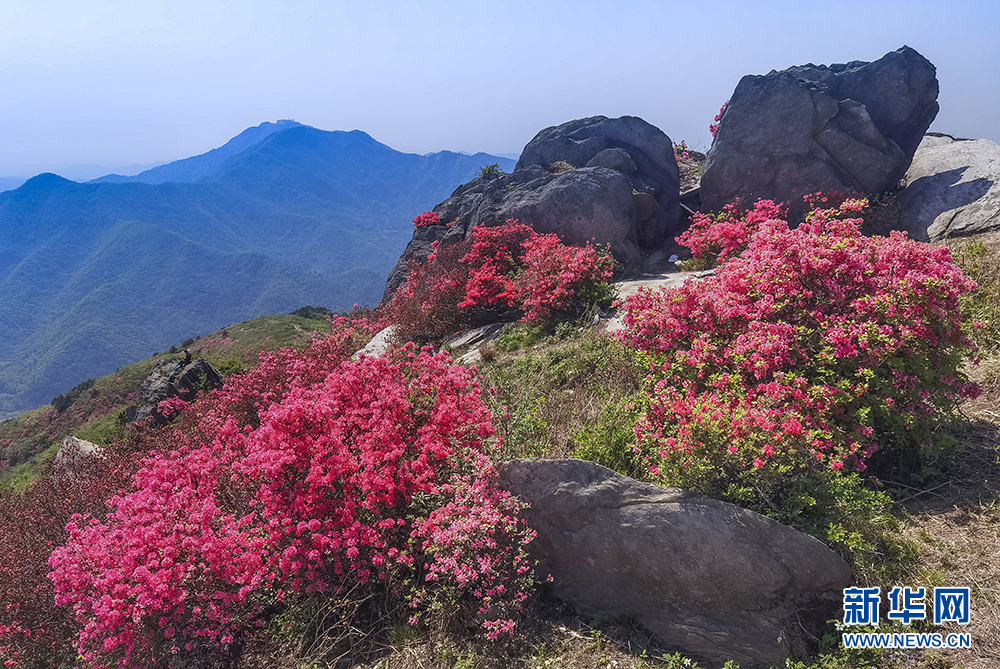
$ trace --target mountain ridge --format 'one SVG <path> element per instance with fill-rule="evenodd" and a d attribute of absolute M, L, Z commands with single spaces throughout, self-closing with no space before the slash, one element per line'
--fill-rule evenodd
<path fill-rule="evenodd" d="M 383 282 L 412 233 L 412 217 L 429 208 L 490 162 L 513 163 L 485 154 L 465 156 L 450 151 L 423 156 L 401 153 L 360 131 L 325 131 L 293 122 L 271 132 L 267 124 L 248 129 L 226 144 L 231 149 L 214 155 L 211 150 L 180 166 L 190 176 L 201 174 L 211 153 L 212 170 L 191 182 L 134 180 L 78 183 L 48 172 L 33 177 L 16 190 L 0 193 L 0 229 L 6 242 L 0 249 L 0 419 L 41 404 L 88 378 L 149 355 L 192 333 L 209 332 L 229 323 L 277 312 L 288 312 L 306 304 L 349 310 L 354 303 L 373 304 L 380 299 Z M 141 314 L 143 327 L 133 328 L 127 320 Z M 211 310 L 199 302 L 202 296 L 211 296 Z M 152 169 L 180 169 L 174 162 Z M 130 337 L 117 337 L 114 332 L 129 331 Z"/>
<path fill-rule="evenodd" d="M 269 135 L 301 124 L 287 118 L 273 123 L 267 122 L 248 128 L 221 146 L 198 155 L 174 161 L 148 169 L 132 176 L 110 174 L 87 181 L 86 183 L 129 183 L 136 182 L 154 185 L 171 181 L 185 183 L 189 183 L 209 175 L 229 158 L 257 144 Z"/>

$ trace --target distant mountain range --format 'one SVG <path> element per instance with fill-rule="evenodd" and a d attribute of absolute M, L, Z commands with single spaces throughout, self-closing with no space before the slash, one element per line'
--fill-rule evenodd
<path fill-rule="evenodd" d="M 411 236 L 411 218 L 438 203 L 487 164 L 498 163 L 509 172 L 515 161 L 485 154 L 434 153 L 422 156 L 397 152 L 360 131 L 329 132 L 285 120 L 248 129 L 223 146 L 201 155 L 155 167 L 132 177 L 109 175 L 81 185 L 49 173 L 37 176 L 0 196 L 0 419 L 44 403 L 82 381 L 176 344 L 188 337 L 257 316 L 289 311 L 308 304 L 339 310 L 379 301 L 386 277 Z"/>

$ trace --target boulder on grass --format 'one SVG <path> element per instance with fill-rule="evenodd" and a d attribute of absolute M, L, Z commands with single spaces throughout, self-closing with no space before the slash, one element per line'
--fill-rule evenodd
<path fill-rule="evenodd" d="M 102 449 L 99 445 L 79 438 L 74 435 L 70 435 L 65 437 L 61 443 L 54 460 L 55 470 L 62 474 L 71 476 L 77 473 L 80 469 L 85 467 L 90 456 L 101 454 Z"/>
<path fill-rule="evenodd" d="M 817 632 L 842 604 L 842 589 L 850 585 L 851 568 L 822 542 L 759 514 L 691 492 L 638 482 L 588 461 L 527 459 L 509 462 L 501 473 L 501 484 L 530 505 L 522 514 L 538 535 L 528 549 L 553 578 L 553 593 L 582 612 L 605 620 L 627 615 L 654 633 L 663 642 L 713 661 L 735 660 L 745 668 L 783 662 L 789 653 L 803 650 L 805 634 Z"/>
<path fill-rule="evenodd" d="M 872 63 L 856 61 L 842 65 L 818 66 L 810 64 L 764 75 L 743 77 L 734 92 L 708 155 L 701 183 L 701 197 L 704 210 L 720 211 L 725 204 L 738 201 L 747 206 L 762 198 L 791 203 L 790 215 L 795 219 L 802 217 L 802 195 L 822 191 L 858 192 L 873 195 L 895 188 L 907 169 L 920 140 L 938 112 L 938 84 L 934 66 L 912 48 L 904 47 Z"/>
<path fill-rule="evenodd" d="M 1000 229 L 1000 145 L 988 140 L 963 140 L 940 134 L 928 134 L 920 145 L 904 178 L 905 187 L 897 194 L 902 214 L 903 227 L 912 238 L 922 241 L 937 241 L 948 236 L 965 236 Z"/>

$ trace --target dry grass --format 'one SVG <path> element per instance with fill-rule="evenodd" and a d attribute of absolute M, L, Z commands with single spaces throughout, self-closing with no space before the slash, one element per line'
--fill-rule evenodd
<path fill-rule="evenodd" d="M 994 371 L 1000 368 L 1000 359 L 993 358 L 970 370 L 972 377 L 984 385 L 984 394 L 964 404 L 963 410 L 968 421 L 955 427 L 955 434 L 968 444 L 966 450 L 949 457 L 945 465 L 945 480 L 913 495 L 904 504 L 906 533 L 920 542 L 922 547 L 918 566 L 929 583 L 972 588 L 971 624 L 959 631 L 971 633 L 973 646 L 970 650 L 941 652 L 946 658 L 968 669 L 994 669 L 1000 666 L 1000 412 L 1000 384 Z"/>
<path fill-rule="evenodd" d="M 621 404 L 641 387 L 642 380 L 629 354 L 621 344 L 588 331 L 578 333 L 574 331 L 567 339 L 547 338 L 519 350 L 496 351 L 492 363 L 481 368 L 484 388 L 495 388 L 488 396 L 503 438 L 507 457 L 542 456 L 552 458 L 566 457 L 578 446 L 574 438 L 581 430 L 596 425 L 608 404 Z"/>
<path fill-rule="evenodd" d="M 503 645 L 473 645 L 466 640 L 443 637 L 433 640 L 399 644 L 387 648 L 378 659 L 362 664 L 344 665 L 356 669 L 671 669 L 683 666 L 683 658 L 658 643 L 650 633 L 626 619 L 601 623 L 586 620 L 572 613 L 566 606 L 544 598 L 535 604 L 518 638 L 512 643 Z M 709 666 L 692 660 L 692 666 Z"/>

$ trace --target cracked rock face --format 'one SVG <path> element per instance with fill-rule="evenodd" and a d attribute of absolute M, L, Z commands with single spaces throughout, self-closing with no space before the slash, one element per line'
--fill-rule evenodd
<path fill-rule="evenodd" d="M 781 663 L 790 652 L 802 649 L 804 629 L 812 633 L 837 614 L 842 601 L 842 589 L 850 585 L 851 569 L 840 557 L 816 539 L 756 513 L 694 493 L 642 483 L 585 460 L 526 460 L 508 462 L 501 475 L 501 484 L 530 505 L 523 515 L 538 535 L 528 548 L 540 562 L 539 571 L 552 574 L 554 594 L 585 614 L 605 619 L 628 615 L 663 641 L 712 661 L 734 660 L 746 668 Z"/>
<path fill-rule="evenodd" d="M 819 191 L 841 191 L 877 194 L 894 188 L 906 171 L 920 141 L 938 111 L 936 68 L 912 48 L 904 47 L 876 61 L 826 66 L 804 65 L 761 76 L 745 75 L 735 90 L 708 155 L 700 187 L 704 209 L 718 212 L 725 205 L 738 200 L 748 206 L 759 199 L 792 202 L 790 216 L 800 218 L 802 195 Z"/>
<path fill-rule="evenodd" d="M 1000 150 L 1000 145 L 988 140 L 959 140 L 946 135 L 928 135 L 920 145 L 904 178 L 905 186 L 898 195 L 905 230 L 912 238 L 922 241 L 936 241 L 948 236 L 966 236 L 1000 228 Z"/>
<path fill-rule="evenodd" d="M 508 175 L 483 175 L 457 188 L 449 198 L 433 208 L 443 225 L 419 228 L 388 279 L 382 301 L 387 301 L 407 277 L 410 260 L 423 261 L 429 254 L 433 240 L 445 245 L 468 238 L 474 226 L 501 226 L 507 219 L 516 219 L 543 234 L 556 233 L 564 243 L 578 245 L 592 242 L 607 246 L 615 258 L 627 266 L 638 265 L 643 253 L 658 250 L 668 238 L 680 232 L 679 172 L 669 136 L 638 117 L 607 118 L 599 116 L 575 120 L 540 131 L 524 148 L 513 172 Z M 554 169 L 559 162 L 573 167 L 564 172 Z"/>
<path fill-rule="evenodd" d="M 194 398 L 199 389 L 214 389 L 223 387 L 224 380 L 220 373 L 202 357 L 186 364 L 171 360 L 163 361 L 158 364 L 140 386 L 140 405 L 127 407 L 126 420 L 131 423 L 152 417 L 155 425 L 165 425 L 170 421 L 158 412 L 158 406 L 161 401 L 175 397 L 189 401 Z"/>

